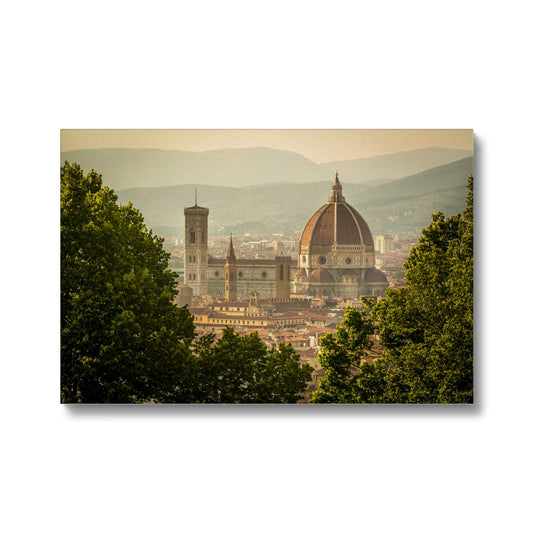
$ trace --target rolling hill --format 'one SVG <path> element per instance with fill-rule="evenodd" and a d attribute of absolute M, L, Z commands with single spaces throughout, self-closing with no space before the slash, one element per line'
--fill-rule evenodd
<path fill-rule="evenodd" d="M 303 184 L 285 183 L 242 188 L 220 187 L 205 185 L 196 186 L 192 184 L 152 188 L 140 188 L 118 191 L 119 200 L 123 203 L 129 201 L 142 212 L 149 226 L 159 233 L 166 235 L 183 234 L 183 208 L 194 204 L 195 188 L 198 194 L 198 204 L 210 208 L 209 220 L 211 233 L 224 226 L 223 235 L 238 228 L 243 232 L 252 231 L 279 232 L 292 233 L 300 228 L 314 211 L 327 200 L 331 181 L 322 181 Z M 347 184 L 344 191 L 355 197 L 367 190 L 368 186 L 356 184 Z"/>
<path fill-rule="evenodd" d="M 194 188 L 198 188 L 198 204 L 210 208 L 210 232 L 224 234 L 254 231 L 267 233 L 278 232 L 289 234 L 298 233 L 315 210 L 327 201 L 331 184 L 330 180 L 302 184 L 292 183 L 280 183 L 243 188 L 189 184 L 166 187 L 136 188 L 118 191 L 119 201 L 131 201 L 144 215 L 147 223 L 155 232 L 164 236 L 183 235 L 183 208 L 194 204 Z M 343 182 L 343 192 L 347 201 L 360 211 L 369 224 L 373 233 L 403 233 L 416 232 L 428 225 L 432 211 L 442 211 L 449 216 L 464 209 L 467 178 L 472 172 L 473 158 L 469 157 L 459 161 L 374 187 L 368 184 L 349 183 Z"/>
<path fill-rule="evenodd" d="M 94 169 L 101 173 L 105 184 L 116 190 L 137 187 L 156 187 L 195 183 L 201 185 L 217 185 L 222 184 L 232 187 L 239 187 L 283 181 L 304 182 L 327 179 L 327 171 L 304 157 L 293 152 L 259 147 L 243 149 L 226 149 L 201 152 L 190 152 L 174 150 L 108 148 L 110 149 L 92 149 L 62 152 L 61 161 L 77 162 L 85 170 Z"/>
<path fill-rule="evenodd" d="M 464 178 L 473 173 L 473 157 L 469 157 L 447 164 L 439 166 L 423 172 L 374 187 L 366 193 L 364 201 L 372 204 L 389 199 L 396 199 L 414 197 L 433 192 L 443 191 L 463 185 Z"/>
<path fill-rule="evenodd" d="M 384 185 L 374 187 L 364 192 L 360 197 L 357 209 L 366 214 L 367 220 L 374 234 L 379 233 L 407 233 L 419 230 L 428 225 L 432 211 L 440 211 L 450 216 L 461 211 L 465 208 L 466 187 L 468 175 L 473 174 L 473 157 L 468 157 L 463 159 L 403 178 Z"/>
<path fill-rule="evenodd" d="M 190 152 L 173 150 L 112 148 L 106 149 L 91 149 L 63 152 L 60 161 L 77 162 L 86 171 L 94 169 L 103 175 L 104 184 L 116 190 L 144 187 L 157 187 L 190 184 L 236 187 L 250 187 L 281 182 L 306 183 L 333 179 L 334 172 L 338 169 L 343 183 L 353 182 L 370 184 L 374 182 L 402 178 L 471 155 L 467 152 L 440 148 L 429 148 L 364 159 L 328 163 L 319 165 L 294 152 L 259 147 L 255 148 L 214 150 L 203 152 Z"/>
<path fill-rule="evenodd" d="M 472 152 L 465 150 L 458 150 L 435 147 L 394 153 L 370 158 L 328 162 L 319 165 L 331 174 L 337 170 L 344 181 L 360 182 L 378 179 L 385 179 L 394 180 L 418 173 L 429 169 L 471 156 Z"/>

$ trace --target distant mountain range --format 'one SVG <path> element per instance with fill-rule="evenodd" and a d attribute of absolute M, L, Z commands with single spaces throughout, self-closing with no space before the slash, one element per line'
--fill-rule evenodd
<path fill-rule="evenodd" d="M 463 159 L 378 186 L 366 190 L 360 197 L 356 208 L 362 213 L 366 213 L 367 220 L 374 234 L 385 233 L 398 233 L 417 232 L 428 225 L 431 215 L 435 211 L 440 211 L 449 216 L 462 211 L 466 205 L 467 180 L 469 175 L 473 174 L 473 157 L 468 157 Z"/>
<path fill-rule="evenodd" d="M 198 204 L 210 208 L 210 234 L 227 234 L 231 231 L 237 234 L 253 231 L 269 233 L 280 232 L 287 234 L 301 231 L 305 223 L 316 210 L 327 201 L 332 180 L 329 174 L 326 181 L 312 181 L 305 183 L 273 183 L 242 187 L 236 187 L 188 184 L 159 187 L 135 188 L 117 191 L 119 199 L 122 203 L 129 201 L 143 213 L 148 226 L 157 234 L 167 236 L 183 234 L 183 208 L 194 204 L 195 187 L 198 193 Z M 467 176 L 473 173 L 473 157 L 468 157 L 393 181 L 376 180 L 364 183 L 352 183 L 341 179 L 346 200 L 358 210 L 368 222 L 373 233 L 403 233 L 416 232 L 429 224 L 432 211 L 441 211 L 448 215 L 455 214 L 465 208 Z"/>
<path fill-rule="evenodd" d="M 103 175 L 104 183 L 116 190 L 137 187 L 158 187 L 194 183 L 200 185 L 220 185 L 240 187 L 284 181 L 303 182 L 326 179 L 327 171 L 304 157 L 292 152 L 259 147 L 257 148 L 216 150 L 203 152 L 193 152 L 151 149 L 106 149 L 80 150 L 61 153 L 61 161 L 78 162 L 84 170 L 94 169 Z"/>
<path fill-rule="evenodd" d="M 394 180 L 418 173 L 426 170 L 471 156 L 472 152 L 465 150 L 458 150 L 445 148 L 433 147 L 378 156 L 370 158 L 358 159 L 343 161 L 334 161 L 321 164 L 322 168 L 326 169 L 330 175 L 336 171 L 342 176 L 344 181 L 357 182 L 384 179 Z"/>
<path fill-rule="evenodd" d="M 158 187 L 189 184 L 237 187 L 250 187 L 281 182 L 302 183 L 330 180 L 337 169 L 343 183 L 363 183 L 378 180 L 395 180 L 473 155 L 467 151 L 433 147 L 369 158 L 346 161 L 334 161 L 318 165 L 297 153 L 262 147 L 239 149 L 228 149 L 199 152 L 191 152 L 174 150 L 113 148 L 76 150 L 61 153 L 61 161 L 77 162 L 86 172 L 94 169 L 103 175 L 104 184 L 116 190 L 144 187 Z"/>

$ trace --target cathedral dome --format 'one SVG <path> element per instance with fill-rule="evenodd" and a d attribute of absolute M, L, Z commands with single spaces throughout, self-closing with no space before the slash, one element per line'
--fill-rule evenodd
<path fill-rule="evenodd" d="M 322 268 L 318 268 L 311 273 L 308 281 L 311 283 L 334 283 L 334 280 L 331 274 Z"/>
<path fill-rule="evenodd" d="M 332 188 L 332 192 L 327 203 L 320 207 L 308 221 L 302 233 L 300 246 L 308 246 L 359 245 L 374 246 L 373 238 L 370 230 L 366 222 L 359 212 L 346 202 L 342 193 L 342 189 L 337 174 Z"/>
<path fill-rule="evenodd" d="M 366 273 L 365 277 L 365 281 L 368 282 L 372 283 L 379 282 L 383 282 L 387 283 L 387 279 L 384 273 L 381 271 L 377 269 L 373 268 Z"/>

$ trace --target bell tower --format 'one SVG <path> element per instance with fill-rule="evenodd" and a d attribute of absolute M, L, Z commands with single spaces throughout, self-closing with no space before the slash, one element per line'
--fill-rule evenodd
<path fill-rule="evenodd" d="M 184 269 L 185 284 L 191 287 L 193 292 L 193 296 L 200 296 L 208 293 L 207 278 L 208 256 L 208 221 L 209 209 L 197 205 L 196 190 L 195 193 L 195 205 L 184 209 L 185 223 Z"/>
<path fill-rule="evenodd" d="M 232 237 L 230 234 L 230 239 L 228 247 L 228 251 L 226 256 L 225 267 L 225 297 L 226 301 L 235 301 L 237 298 L 237 292 L 236 288 L 237 278 L 237 271 L 236 258 L 233 246 Z"/>
<path fill-rule="evenodd" d="M 276 269 L 276 298 L 282 299 L 286 299 L 290 298 L 290 264 L 291 260 L 290 256 L 285 256 L 281 255 L 275 257 Z"/>

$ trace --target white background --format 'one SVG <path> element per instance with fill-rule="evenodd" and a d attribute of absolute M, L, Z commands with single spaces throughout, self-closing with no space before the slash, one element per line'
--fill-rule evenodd
<path fill-rule="evenodd" d="M 2 8 L 0 39 L 2 46 L 2 311 L 2 497 L 1 530 L 10 532 L 179 531 L 403 531 L 416 532 L 531 531 L 531 421 L 530 256 L 531 34 L 526 2 L 411 1 L 351 2 L 278 1 L 264 2 L 106 2 L 14 2 Z M 337 407 L 259 408 L 123 407 L 75 408 L 59 405 L 59 128 L 473 128 L 476 136 L 476 407 Z"/>

